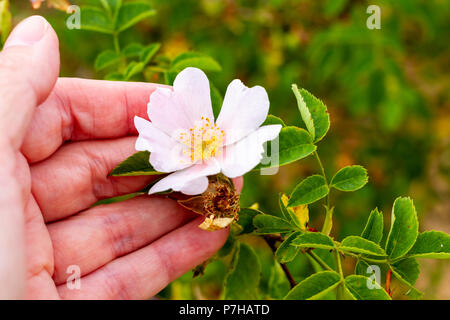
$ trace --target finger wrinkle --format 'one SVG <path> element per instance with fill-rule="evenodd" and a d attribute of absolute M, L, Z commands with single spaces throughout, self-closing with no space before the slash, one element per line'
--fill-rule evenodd
<path fill-rule="evenodd" d="M 91 189 L 91 193 L 95 199 L 100 199 L 103 197 L 110 195 L 117 194 L 118 190 L 114 184 L 109 182 L 107 177 L 108 173 L 107 168 L 111 167 L 111 166 L 105 157 L 97 156 L 99 155 L 91 151 L 94 149 L 86 148 L 86 144 L 80 143 L 80 150 L 84 156 L 82 157 L 83 161 L 88 165 L 90 174 L 91 184 L 90 182 Z"/>
<path fill-rule="evenodd" d="M 71 113 L 72 107 L 71 100 L 67 98 L 63 98 L 59 90 L 53 90 L 56 103 L 61 107 L 57 108 L 61 121 L 60 126 L 61 144 L 65 141 L 70 140 L 73 134 L 74 130 L 74 126 L 72 116 L 72 111 Z"/>
<path fill-rule="evenodd" d="M 82 87 L 80 82 L 74 80 L 70 88 L 66 88 L 61 92 L 67 92 L 67 90 L 71 90 L 72 92 L 76 92 L 79 100 L 77 104 L 74 104 L 69 93 L 65 95 L 65 100 L 67 103 L 68 109 L 67 109 L 70 115 L 71 122 L 70 125 L 71 129 L 70 132 L 70 136 L 64 141 L 71 140 L 89 140 L 94 136 L 96 112 L 97 106 L 96 104 L 91 105 L 85 91 Z M 82 105 L 91 108 L 92 116 L 89 113 L 89 109 L 83 110 L 84 109 L 79 107 Z M 61 82 L 64 84 L 64 81 Z"/>
<path fill-rule="evenodd" d="M 138 283 L 142 281 L 139 278 L 138 280 L 139 270 L 131 271 L 137 268 L 133 264 L 127 263 L 125 267 L 129 272 L 127 277 L 124 279 L 124 274 L 121 270 L 116 268 L 111 264 L 106 265 L 102 270 L 103 274 L 106 296 L 108 299 L 123 300 L 129 300 L 133 298 L 132 294 L 130 291 L 130 283 Z"/>
<path fill-rule="evenodd" d="M 104 247 L 111 248 L 111 255 L 116 258 L 122 256 L 131 251 L 138 245 L 135 242 L 133 237 L 135 229 L 133 227 L 126 219 L 123 219 L 123 214 L 120 212 L 107 215 L 101 215 L 102 222 L 101 223 L 101 228 L 104 229 L 107 235 L 106 246 Z"/>
<path fill-rule="evenodd" d="M 171 256 L 163 245 L 157 245 L 159 244 L 157 241 L 153 247 L 153 250 L 155 254 L 156 259 L 161 266 L 159 270 L 163 273 L 163 279 L 162 283 L 167 284 L 174 280 L 177 275 L 176 274 L 174 265 L 174 261 L 172 261 Z M 183 248 L 180 249 L 183 250 Z"/>

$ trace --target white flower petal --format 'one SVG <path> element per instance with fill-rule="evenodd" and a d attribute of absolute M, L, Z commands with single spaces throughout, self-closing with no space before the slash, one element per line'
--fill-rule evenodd
<path fill-rule="evenodd" d="M 199 178 L 205 178 L 208 176 L 216 174 L 220 172 L 220 168 L 216 160 L 207 163 L 194 165 L 182 170 L 175 172 L 160 180 L 150 189 L 149 194 L 165 191 L 171 189 L 174 191 L 188 192 L 193 195 L 203 193 L 206 189 L 209 183 L 204 183 L 205 181 L 200 181 Z"/>
<path fill-rule="evenodd" d="M 188 115 L 188 111 L 184 104 L 180 99 L 180 96 L 170 89 L 159 87 L 151 94 L 147 109 L 148 115 L 154 126 L 166 133 L 167 135 L 172 136 L 175 131 L 182 129 L 189 129 L 192 125 L 190 118 Z"/>
<path fill-rule="evenodd" d="M 186 168 L 186 167 L 190 166 L 190 161 L 184 155 L 182 151 L 184 147 L 179 143 L 157 128 L 151 122 L 139 117 L 135 117 L 134 122 L 139 134 L 135 148 L 139 151 L 150 151 L 151 153 L 149 160 L 154 169 L 160 172 L 170 172 Z"/>
<path fill-rule="evenodd" d="M 268 114 L 269 106 L 269 101 L 267 93 L 263 87 L 257 86 L 250 88 L 246 87 L 241 81 L 236 79 L 231 82 L 228 87 L 226 93 L 221 111 L 216 122 L 219 127 L 224 130 L 226 135 L 224 144 L 229 145 L 238 141 L 257 129 L 265 120 Z"/>
<path fill-rule="evenodd" d="M 211 100 L 209 81 L 205 73 L 201 70 L 196 68 L 188 67 L 179 73 L 173 83 L 174 92 L 181 97 L 191 121 L 193 123 L 200 120 L 202 116 L 206 118 L 207 116 L 213 123 L 214 119 Z"/>
<path fill-rule="evenodd" d="M 209 83 L 207 76 L 200 69 L 194 68 L 186 68 L 178 74 L 174 81 L 173 90 L 166 88 L 158 88 L 151 94 L 148 106 L 148 112 L 149 118 L 155 126 L 170 136 L 173 136 L 181 130 L 187 130 L 193 127 L 196 121 L 200 121 L 202 116 L 209 119 L 214 123 L 214 118 L 212 108 Z"/>
<path fill-rule="evenodd" d="M 231 145 L 226 146 L 223 150 L 223 156 L 220 163 L 222 173 L 230 178 L 241 176 L 251 170 L 260 163 L 264 150 L 263 143 L 274 139 L 278 136 L 282 126 L 280 125 L 268 125 L 259 128 L 241 140 Z"/>
<path fill-rule="evenodd" d="M 184 187 L 179 190 L 184 194 L 189 195 L 195 195 L 203 193 L 207 188 L 209 183 L 208 177 L 204 176 L 199 178 L 198 178 L 191 181 L 183 186 Z"/>

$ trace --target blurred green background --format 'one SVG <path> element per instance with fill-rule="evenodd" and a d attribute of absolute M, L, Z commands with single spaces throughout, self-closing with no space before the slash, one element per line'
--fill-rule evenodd
<path fill-rule="evenodd" d="M 369 170 L 370 184 L 355 193 L 332 193 L 332 203 L 336 203 L 334 237 L 341 238 L 347 235 L 360 233 L 371 209 L 377 207 L 384 212 L 385 224 L 389 225 L 391 205 L 396 197 L 408 195 L 414 199 L 421 221 L 421 228 L 441 230 L 450 233 L 450 125 L 449 84 L 450 2 L 445 0 L 410 0 L 374 1 L 328 0 L 320 1 L 280 0 L 149 0 L 157 14 L 123 33 L 120 38 L 121 45 L 137 41 L 145 43 L 162 42 L 162 53 L 172 57 L 190 49 L 211 55 L 222 65 L 224 71 L 207 74 L 223 95 L 231 79 L 238 78 L 249 86 L 262 85 L 267 89 L 271 103 L 271 113 L 284 119 L 287 124 L 300 125 L 300 118 L 290 86 L 294 82 L 321 98 L 329 108 L 332 128 L 318 149 L 329 176 L 344 165 L 361 164 Z M 14 25 L 30 14 L 41 14 L 49 20 L 59 34 L 61 50 L 61 76 L 103 79 L 104 73 L 97 73 L 93 67 L 96 56 L 103 50 L 112 48 L 111 36 L 87 31 L 71 30 L 65 27 L 66 13 L 43 6 L 35 12 L 27 0 L 11 3 Z M 309 158 L 279 169 L 278 175 L 264 177 L 255 172 L 246 176 L 241 205 L 247 206 L 257 202 L 264 212 L 277 211 L 278 192 L 288 193 L 304 177 L 318 171 L 315 161 Z M 192 280 L 191 274 L 185 275 L 160 294 L 163 298 L 216 298 L 220 296 L 220 285 L 225 273 L 225 262 L 219 261 L 208 266 L 205 277 Z M 446 261 L 420 261 L 423 269 L 417 286 L 428 299 L 450 299 L 450 268 Z M 371 3 L 381 7 L 381 30 L 366 28 L 367 8 Z M 305 258 L 300 257 L 290 265 L 296 278 L 301 279 L 311 271 Z M 310 210 L 311 226 L 320 226 L 323 219 L 323 207 L 314 205 Z M 270 281 L 264 273 L 264 263 L 273 263 L 267 248 L 255 239 L 249 239 L 267 261 L 263 263 L 263 280 Z M 146 77 L 135 80 L 163 81 L 156 76 L 145 73 Z M 98 1 L 73 1 L 72 5 L 98 4 Z M 348 258 L 344 265 L 351 271 L 352 263 Z"/>

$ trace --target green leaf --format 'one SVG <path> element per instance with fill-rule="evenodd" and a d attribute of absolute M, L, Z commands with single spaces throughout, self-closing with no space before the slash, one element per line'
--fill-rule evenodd
<path fill-rule="evenodd" d="M 134 75 L 139 74 L 143 70 L 145 66 L 143 62 L 137 62 L 133 61 L 131 62 L 130 62 L 125 70 L 124 75 L 124 79 L 127 80 L 131 79 Z"/>
<path fill-rule="evenodd" d="M 119 32 L 123 31 L 134 25 L 140 21 L 148 17 L 153 16 L 157 11 L 153 10 L 149 4 L 145 2 L 125 2 L 120 8 L 118 13 L 116 22 L 115 27 L 115 31 Z"/>
<path fill-rule="evenodd" d="M 401 282 L 408 286 L 411 289 L 405 295 L 409 296 L 414 299 L 420 299 L 424 294 L 418 290 L 414 286 L 420 273 L 420 267 L 415 258 L 408 258 L 400 261 L 391 265 L 390 267 L 394 276 Z"/>
<path fill-rule="evenodd" d="M 343 300 L 357 300 L 355 296 L 351 293 L 345 285 L 340 284 L 343 288 Z M 338 290 L 340 289 L 338 286 Z"/>
<path fill-rule="evenodd" d="M 291 214 L 289 213 L 285 204 L 283 201 L 283 198 L 285 199 L 284 201 L 287 202 L 289 198 L 285 195 L 283 193 L 279 193 L 278 202 L 282 216 L 286 221 L 290 222 L 292 221 Z"/>
<path fill-rule="evenodd" d="M 359 189 L 363 187 L 368 181 L 367 170 L 361 166 L 357 165 L 348 166 L 341 169 L 335 174 L 331 181 L 330 185 L 335 188 L 341 191 L 354 191 Z"/>
<path fill-rule="evenodd" d="M 108 13 L 112 19 L 113 20 L 115 19 L 122 4 L 122 0 L 100 0 L 100 1 L 102 5 Z"/>
<path fill-rule="evenodd" d="M 173 83 L 178 73 L 179 72 L 173 71 L 166 71 L 165 73 L 164 71 L 165 84 L 168 85 L 173 85 Z"/>
<path fill-rule="evenodd" d="M 236 222 L 242 227 L 242 232 L 241 230 L 240 234 L 244 234 L 253 232 L 254 231 L 253 218 L 258 215 L 263 213 L 259 211 L 254 209 L 248 208 L 241 208 L 241 209 L 238 215 L 240 219 Z"/>
<path fill-rule="evenodd" d="M 282 242 L 278 248 L 275 253 L 276 257 L 280 263 L 286 263 L 291 261 L 295 258 L 299 251 L 298 247 L 292 245 L 292 241 L 300 235 L 303 234 L 299 231 L 295 232 L 293 232 L 286 240 Z"/>
<path fill-rule="evenodd" d="M 391 300 L 390 296 L 386 292 L 384 289 L 379 286 L 379 284 L 375 283 L 367 277 L 360 275 L 352 275 L 345 278 L 345 286 L 354 297 L 358 300 Z M 369 284 L 373 288 L 371 289 L 369 288 Z"/>
<path fill-rule="evenodd" d="M 266 119 L 262 125 L 262 126 L 267 125 L 279 124 L 283 126 L 281 127 L 285 127 L 286 126 L 282 119 L 273 115 L 271 115 L 269 114 Z"/>
<path fill-rule="evenodd" d="M 384 250 L 377 244 L 369 240 L 362 238 L 358 236 L 348 236 L 343 240 L 339 249 L 345 252 L 351 252 L 356 253 L 373 255 L 380 256 L 385 256 L 386 254 Z"/>
<path fill-rule="evenodd" d="M 112 72 L 108 74 L 104 77 L 105 80 L 114 81 L 123 81 L 124 79 L 124 77 L 122 73 L 118 72 Z"/>
<path fill-rule="evenodd" d="M 373 209 L 369 217 L 365 227 L 361 235 L 361 237 L 379 244 L 382 238 L 383 234 L 383 217 L 382 213 L 379 212 L 378 209 Z"/>
<path fill-rule="evenodd" d="M 400 275 L 402 279 L 406 280 L 410 285 L 414 285 L 416 282 L 419 276 L 420 272 L 420 267 L 416 259 L 414 258 L 407 258 L 395 263 L 391 265 L 391 269 Z"/>
<path fill-rule="evenodd" d="M 289 210 L 285 205 L 283 201 L 283 196 L 286 203 L 288 202 L 288 197 L 280 192 L 279 197 L 279 206 L 282 214 L 286 221 L 287 221 L 293 226 L 299 228 L 301 228 L 300 222 L 299 220 L 292 209 Z"/>
<path fill-rule="evenodd" d="M 122 53 L 128 58 L 133 58 L 138 57 L 140 56 L 142 51 L 144 48 L 142 44 L 136 43 L 132 43 L 128 45 L 122 50 Z"/>
<path fill-rule="evenodd" d="M 298 284 L 288 293 L 284 299 L 289 300 L 310 300 L 319 299 L 339 285 L 341 278 L 339 274 L 333 271 L 323 271 L 314 274 L 302 281 Z"/>
<path fill-rule="evenodd" d="M 218 257 L 225 257 L 232 253 L 233 251 L 236 247 L 237 243 L 235 233 L 234 235 L 231 231 L 225 243 L 222 247 L 217 253 Z"/>
<path fill-rule="evenodd" d="M 327 249 L 315 248 L 314 251 L 315 255 L 321 259 L 321 260 L 335 271 L 337 271 L 337 263 L 335 254 L 334 250 Z"/>
<path fill-rule="evenodd" d="M 181 54 L 174 59 L 171 64 L 171 71 L 179 72 L 188 67 L 193 67 L 198 68 L 204 71 L 208 71 L 215 72 L 221 71 L 222 69 L 219 63 L 211 57 L 207 55 L 201 53 L 195 52 L 186 52 Z"/>
<path fill-rule="evenodd" d="M 422 258 L 445 259 L 450 259 L 450 235 L 443 232 L 437 231 L 427 231 L 419 234 L 415 243 L 411 250 L 408 252 L 408 256 Z"/>
<path fill-rule="evenodd" d="M 109 204 L 120 202 L 127 200 L 143 195 L 148 194 L 148 190 L 147 192 L 141 191 L 143 192 L 137 192 L 119 196 L 115 197 L 113 197 L 97 201 L 94 205 L 90 206 L 93 207 L 100 205 Z"/>
<path fill-rule="evenodd" d="M 278 161 L 273 161 L 272 158 L 277 156 L 268 151 L 264 152 L 264 157 L 261 162 L 255 169 L 256 170 L 263 168 L 268 168 L 282 166 L 304 158 L 311 154 L 316 150 L 316 146 L 312 144 L 311 138 L 307 131 L 303 129 L 292 126 L 288 126 L 282 128 L 278 137 Z M 270 144 L 272 149 L 273 143 L 274 139 Z"/>
<path fill-rule="evenodd" d="M 310 112 L 301 94 L 300 93 L 296 84 L 292 84 L 292 91 L 293 91 L 297 101 L 298 108 L 300 112 L 302 119 L 306 126 L 306 127 L 312 138 L 314 141 L 315 135 L 315 131 L 314 122 Z"/>
<path fill-rule="evenodd" d="M 226 277 L 224 283 L 224 294 L 226 300 L 235 299 L 239 300 L 244 299 L 257 299 L 257 288 L 259 284 L 261 276 L 261 264 L 254 250 L 248 245 L 244 243 L 240 243 L 233 258 L 232 267 Z"/>
<path fill-rule="evenodd" d="M 108 10 L 108 13 L 111 13 L 111 8 L 109 4 L 109 1 L 107 0 L 100 0 L 100 2 L 103 7 L 107 12 Z"/>
<path fill-rule="evenodd" d="M 154 43 L 144 47 L 140 55 L 140 61 L 146 65 L 151 61 L 154 56 L 158 51 L 160 49 L 161 45 L 160 43 Z"/>
<path fill-rule="evenodd" d="M 406 254 L 413 246 L 418 235 L 418 223 L 417 214 L 413 202 L 410 198 L 404 198 L 400 197 L 395 200 L 393 207 L 391 222 L 391 228 L 387 240 L 386 247 L 385 249 L 391 260 L 398 258 Z"/>
<path fill-rule="evenodd" d="M 334 242 L 330 237 L 318 232 L 310 232 L 299 235 L 296 238 L 292 240 L 292 245 L 297 246 L 301 248 L 315 248 L 326 249 L 330 250 L 335 248 Z"/>
<path fill-rule="evenodd" d="M 296 186 L 292 192 L 288 203 L 288 207 L 298 206 L 299 205 L 312 203 L 324 197 L 328 194 L 329 190 L 325 180 L 323 176 L 319 175 L 314 175 L 308 177 Z"/>
<path fill-rule="evenodd" d="M 269 265 L 270 275 L 268 281 L 267 292 L 269 296 L 274 299 L 281 299 L 288 293 L 290 289 L 290 285 L 285 273 L 279 263 L 274 260 L 272 264 Z"/>
<path fill-rule="evenodd" d="M 86 30 L 94 31 L 103 33 L 112 34 L 114 33 L 113 23 L 108 16 L 105 11 L 95 7 L 83 7 L 80 11 L 80 25 L 81 29 Z"/>
<path fill-rule="evenodd" d="M 0 0 L 0 26 L 1 44 L 5 43 L 7 38 L 9 35 L 12 28 L 12 16 L 11 14 L 9 0 Z"/>
<path fill-rule="evenodd" d="M 324 12 L 325 17 L 331 18 L 336 16 L 344 10 L 349 1 L 350 0 L 328 0 L 325 7 Z"/>
<path fill-rule="evenodd" d="M 111 50 L 107 50 L 102 52 L 97 56 L 95 63 L 95 69 L 98 71 L 113 65 L 119 62 L 121 58 L 121 56 L 115 52 Z"/>
<path fill-rule="evenodd" d="M 144 188 L 136 192 L 119 196 L 108 198 L 103 199 L 98 201 L 91 206 L 92 207 L 93 207 L 104 204 L 109 204 L 121 202 L 143 195 L 147 195 L 152 186 L 158 182 L 161 178 L 162 177 L 157 177 L 150 183 Z"/>
<path fill-rule="evenodd" d="M 165 174 L 160 172 L 155 171 L 153 167 L 150 165 L 149 161 L 150 153 L 147 151 L 140 151 L 131 156 L 122 162 L 115 168 L 111 171 L 110 176 L 133 176 L 150 175 L 154 175 Z"/>
<path fill-rule="evenodd" d="M 314 132 L 314 134 L 312 135 L 314 143 L 320 141 L 326 134 L 329 129 L 330 125 L 330 121 L 328 112 L 326 107 L 321 100 L 320 100 L 306 90 L 301 88 L 296 94 L 295 90 L 296 96 L 303 98 L 299 104 L 299 109 L 301 113 L 302 117 L 309 132 Z M 310 113 L 306 112 L 305 105 Z M 314 130 L 310 129 L 313 124 Z"/>
<path fill-rule="evenodd" d="M 366 261 L 362 260 L 358 260 L 355 267 L 355 274 L 357 275 L 361 275 L 367 277 L 371 276 L 374 272 L 374 270 Z"/>
<path fill-rule="evenodd" d="M 270 215 L 265 214 L 261 214 L 256 216 L 253 220 L 253 224 L 256 228 L 256 233 L 261 234 L 284 233 L 289 232 L 293 230 L 292 226 L 286 221 L 278 217 Z"/>

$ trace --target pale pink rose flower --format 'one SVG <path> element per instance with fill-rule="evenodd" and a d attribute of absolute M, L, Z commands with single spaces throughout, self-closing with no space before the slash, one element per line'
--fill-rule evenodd
<path fill-rule="evenodd" d="M 221 173 L 230 178 L 241 176 L 251 170 L 260 163 L 264 151 L 263 144 L 278 137 L 282 125 L 271 125 L 261 126 L 268 114 L 269 106 L 268 96 L 264 88 L 260 86 L 248 88 L 239 80 L 232 80 L 227 89 L 220 114 L 215 122 L 211 103 L 209 81 L 204 72 L 196 68 L 186 68 L 177 75 L 172 88 L 159 88 L 151 94 L 148 106 L 148 115 L 151 122 L 136 116 L 134 121 L 139 134 L 136 144 L 137 151 L 147 151 L 151 153 L 149 161 L 156 171 L 172 173 L 159 181 L 150 189 L 149 194 L 165 191 L 170 189 L 189 195 L 201 194 L 207 189 L 209 176 Z"/>

